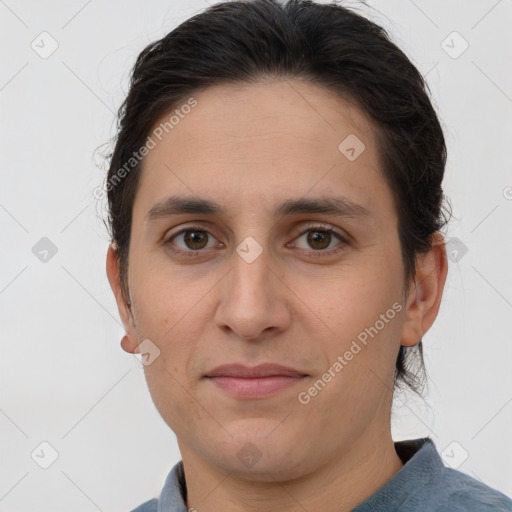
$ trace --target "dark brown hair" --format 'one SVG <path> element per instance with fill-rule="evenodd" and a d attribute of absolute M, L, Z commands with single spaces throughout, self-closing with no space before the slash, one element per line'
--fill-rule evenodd
<path fill-rule="evenodd" d="M 192 94 L 213 85 L 238 83 L 249 84 L 268 79 L 301 79 L 330 89 L 346 100 L 354 103 L 371 118 L 378 147 L 381 171 L 392 192 L 399 221 L 399 231 L 406 287 L 415 276 L 417 256 L 432 249 L 432 236 L 447 224 L 442 184 L 447 154 L 442 128 L 427 94 L 428 86 L 415 66 L 391 40 L 383 28 L 354 11 L 336 4 L 317 4 L 308 0 L 239 0 L 216 4 L 182 23 L 163 38 L 148 45 L 139 55 L 132 71 L 130 89 L 118 113 L 118 128 L 113 150 L 107 157 L 110 161 L 107 179 L 110 236 L 119 257 L 121 283 L 125 298 L 129 298 L 127 274 L 133 204 L 140 175 L 141 161 L 132 156 L 143 146 L 154 124 L 163 115 L 187 100 Z M 422 344 L 421 340 L 415 347 L 400 347 L 396 363 L 395 384 L 404 383 L 420 394 L 425 378 Z"/>

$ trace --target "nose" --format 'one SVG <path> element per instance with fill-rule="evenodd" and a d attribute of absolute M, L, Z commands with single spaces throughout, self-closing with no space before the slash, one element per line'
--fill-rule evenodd
<path fill-rule="evenodd" d="M 240 338 L 253 341 L 259 341 L 283 331 L 287 329 L 290 323 L 290 305 L 288 300 L 290 292 L 283 279 L 274 268 L 277 266 L 267 259 L 268 252 L 264 250 L 255 260 L 250 263 L 234 251 L 232 258 L 232 269 L 220 283 L 221 299 L 216 311 L 215 320 L 218 327 L 227 332 L 233 332 Z"/>

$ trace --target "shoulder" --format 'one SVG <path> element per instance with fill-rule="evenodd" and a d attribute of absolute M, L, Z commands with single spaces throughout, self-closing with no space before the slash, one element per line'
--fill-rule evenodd
<path fill-rule="evenodd" d="M 457 512 L 477 510 L 480 512 L 512 512 L 512 500 L 499 491 L 460 471 L 445 467 L 442 472 L 436 480 L 432 491 L 437 497 L 436 501 L 439 505 L 435 509 L 439 511 L 448 510 L 452 512 Z"/>
<path fill-rule="evenodd" d="M 155 498 L 152 499 L 143 503 L 136 508 L 131 511 L 132 512 L 157 512 L 157 508 L 158 500 Z"/>

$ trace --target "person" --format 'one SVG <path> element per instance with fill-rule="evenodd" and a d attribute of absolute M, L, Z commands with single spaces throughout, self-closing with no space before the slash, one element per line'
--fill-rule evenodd
<path fill-rule="evenodd" d="M 133 69 L 129 91 L 120 109 L 118 130 L 106 179 L 111 239 L 107 254 L 107 273 L 126 332 L 121 348 L 140 355 L 150 395 L 163 420 L 175 434 L 182 459 L 170 471 L 160 495 L 138 506 L 134 511 L 354 511 L 512 510 L 512 501 L 502 493 L 461 472 L 445 466 L 430 437 L 393 442 L 390 421 L 394 391 L 409 386 L 419 395 L 425 379 L 421 341 L 438 314 L 448 269 L 442 229 L 449 223 L 447 201 L 442 185 L 447 153 L 442 129 L 421 74 L 381 27 L 348 7 L 301 0 L 250 0 L 218 3 L 191 18 L 140 52 Z"/>

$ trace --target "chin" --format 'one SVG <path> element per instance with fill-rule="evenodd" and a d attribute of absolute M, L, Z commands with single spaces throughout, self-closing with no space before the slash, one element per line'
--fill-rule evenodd
<path fill-rule="evenodd" d="M 242 477 L 249 480 L 266 482 L 272 479 L 269 474 L 276 479 L 289 480 L 303 475 L 306 470 L 306 463 L 310 458 L 306 452 L 300 452 L 297 447 L 305 448 L 303 443 L 289 435 L 286 430 L 279 431 L 278 423 L 263 419 L 246 420 L 234 430 L 233 425 L 226 425 L 226 429 L 231 433 L 233 437 L 226 436 L 222 442 L 217 443 L 213 442 L 203 448 L 209 451 L 208 456 L 210 463 L 223 471 L 229 472 L 236 476 Z M 213 445 L 215 450 L 211 451 Z"/>

